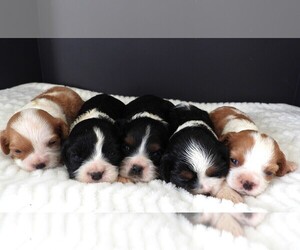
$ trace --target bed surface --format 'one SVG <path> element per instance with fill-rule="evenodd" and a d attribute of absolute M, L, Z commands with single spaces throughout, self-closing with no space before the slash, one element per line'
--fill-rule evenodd
<path fill-rule="evenodd" d="M 300 205 L 300 168 L 295 172 L 274 180 L 264 193 L 257 197 L 245 197 L 245 204 L 234 204 L 230 201 L 199 195 L 194 196 L 183 190 L 159 180 L 155 180 L 147 184 L 131 184 L 113 183 L 85 184 L 69 179 L 64 167 L 37 171 L 29 173 L 18 168 L 11 159 L 0 152 L 0 242 L 8 249 L 52 249 L 56 248 L 73 249 L 143 249 L 218 249 L 225 247 L 229 249 L 298 249 L 300 234 L 298 228 Z M 300 108 L 284 104 L 234 103 L 226 103 L 226 105 L 232 105 L 246 112 L 256 123 L 260 130 L 272 136 L 277 140 L 288 159 L 300 164 Z M 233 213 L 256 212 L 263 215 L 263 221 L 254 227 L 248 226 L 244 228 L 246 237 L 234 237 L 229 233 L 200 225 L 192 225 L 180 212 L 225 213 Z M 54 85 L 39 83 L 29 83 L 9 89 L 0 90 L 0 130 L 4 129 L 8 120 L 13 113 L 28 102 L 35 96 Z M 200 108 L 209 111 L 224 104 L 220 103 L 192 103 Z M 98 93 L 85 90 L 74 89 L 85 100 Z M 117 97 L 126 103 L 134 97 Z M 155 236 L 159 235 L 156 241 L 152 241 Z M 176 104 L 180 101 L 171 100 Z"/>
<path fill-rule="evenodd" d="M 22 211 L 33 212 L 37 211 L 52 212 L 72 212 L 76 211 L 83 212 L 243 212 L 252 211 L 285 212 L 300 211 L 300 168 L 295 172 L 274 180 L 264 193 L 256 197 L 246 197 L 245 204 L 234 204 L 230 201 L 199 195 L 194 196 L 182 189 L 178 189 L 171 184 L 167 184 L 159 180 L 155 180 L 147 184 L 131 184 L 114 183 L 86 184 L 68 179 L 67 173 L 64 167 L 46 170 L 39 170 L 29 173 L 18 168 L 11 159 L 0 152 L 0 212 L 18 212 Z M 225 103 L 236 107 L 247 113 L 256 123 L 261 131 L 266 133 L 276 139 L 289 160 L 294 161 L 300 164 L 300 108 L 284 104 L 236 103 Z M 4 129 L 8 120 L 13 113 L 28 102 L 35 96 L 54 85 L 38 83 L 31 83 L 0 91 L 0 130 Z M 223 103 L 192 103 L 200 108 L 210 111 L 219 106 L 224 105 Z M 75 89 L 85 100 L 98 93 L 79 89 Z M 125 97 L 115 96 L 126 103 L 133 99 L 133 97 Z M 176 105 L 179 100 L 172 100 Z"/>

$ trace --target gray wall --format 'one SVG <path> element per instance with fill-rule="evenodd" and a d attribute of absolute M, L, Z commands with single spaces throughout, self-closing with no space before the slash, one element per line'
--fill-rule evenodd
<path fill-rule="evenodd" d="M 244 101 L 249 102 L 279 102 L 300 105 L 300 39 L 40 39 L 39 43 L 43 80 L 49 82 L 64 83 L 74 86 L 109 93 L 125 95 L 140 95 L 150 93 L 165 97 L 204 102 Z"/>
<path fill-rule="evenodd" d="M 195 38 L 204 37 L 225 37 L 229 38 L 252 37 L 299 37 L 300 31 L 300 17 L 299 13 L 300 1 L 296 0 L 222 0 L 100 0 L 0 0 L 0 36 L 5 37 L 44 37 L 48 38 L 69 37 L 75 38 L 80 37 L 99 37 L 130 38 L 134 37 L 151 38 L 162 37 L 166 38 L 183 37 Z"/>
<path fill-rule="evenodd" d="M 36 81 L 42 81 L 42 74 L 40 65 L 40 61 L 38 49 L 38 43 L 37 39 L 0 39 L 0 89 L 8 88 L 20 84 Z"/>

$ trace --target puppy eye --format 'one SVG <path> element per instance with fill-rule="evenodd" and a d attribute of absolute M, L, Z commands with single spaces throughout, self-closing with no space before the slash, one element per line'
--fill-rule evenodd
<path fill-rule="evenodd" d="M 76 153 L 72 153 L 71 155 L 71 159 L 76 162 L 82 162 L 83 161 L 82 157 L 78 154 Z"/>
<path fill-rule="evenodd" d="M 151 155 L 156 158 L 161 157 L 162 153 L 159 149 L 158 151 L 152 152 Z"/>
<path fill-rule="evenodd" d="M 18 149 L 16 149 L 15 148 L 14 153 L 18 154 L 22 153 L 22 151 Z"/>
<path fill-rule="evenodd" d="M 179 175 L 182 180 L 187 181 L 188 181 L 194 178 L 195 176 L 195 174 L 193 172 L 185 170 L 184 170 L 180 172 Z"/>
<path fill-rule="evenodd" d="M 128 145 L 124 144 L 122 147 L 123 151 L 125 152 L 129 152 L 130 151 L 130 147 Z"/>
<path fill-rule="evenodd" d="M 108 154 L 110 155 L 108 156 L 115 156 L 116 154 L 116 152 L 112 151 L 111 150 Z"/>
<path fill-rule="evenodd" d="M 53 140 L 55 139 L 51 140 L 46 144 L 50 147 L 53 146 L 55 143 L 56 145 L 57 140 Z"/>
<path fill-rule="evenodd" d="M 81 162 L 82 160 L 82 158 L 80 156 L 76 155 L 75 155 L 73 159 L 77 162 Z"/>
<path fill-rule="evenodd" d="M 265 175 L 270 176 L 274 175 L 274 173 L 270 171 L 266 171 L 265 174 Z"/>
<path fill-rule="evenodd" d="M 233 164 L 233 165 L 237 166 L 239 163 L 239 161 L 233 158 L 230 158 L 230 160 Z"/>

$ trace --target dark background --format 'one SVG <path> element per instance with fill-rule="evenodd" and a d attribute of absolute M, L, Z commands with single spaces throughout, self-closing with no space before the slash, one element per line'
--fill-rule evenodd
<path fill-rule="evenodd" d="M 64 84 L 81 88 L 114 94 L 127 95 L 139 95 L 150 93 L 163 97 L 202 102 L 261 102 L 286 103 L 300 106 L 300 39 L 136 39 L 60 39 L 0 39 L 0 88 L 7 88 L 23 83 L 37 81 Z"/>

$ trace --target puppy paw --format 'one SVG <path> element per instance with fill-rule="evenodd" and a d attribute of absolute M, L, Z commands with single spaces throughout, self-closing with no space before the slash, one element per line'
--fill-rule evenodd
<path fill-rule="evenodd" d="M 292 172 L 294 172 L 298 167 L 298 166 L 295 162 L 289 161 L 286 162 L 287 166 L 287 173 Z"/>
<path fill-rule="evenodd" d="M 126 183 L 134 183 L 129 179 L 124 177 L 118 176 L 117 182 Z"/>
<path fill-rule="evenodd" d="M 215 227 L 216 229 L 229 232 L 236 237 L 240 236 L 244 236 L 244 231 L 241 225 L 234 219 L 232 215 L 228 214 L 221 214 L 219 220 L 216 222 Z"/>
<path fill-rule="evenodd" d="M 230 200 L 234 203 L 243 203 L 244 201 L 243 197 L 238 193 L 234 190 L 229 187 L 230 186 L 224 185 L 219 191 L 216 195 L 217 198 L 221 199 L 225 199 Z"/>

